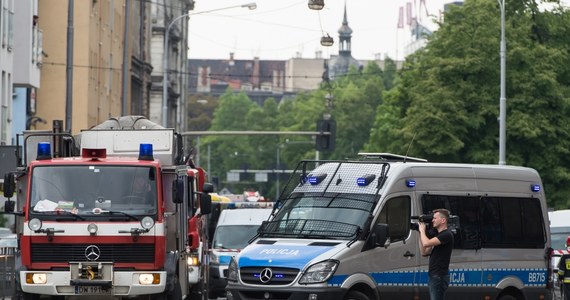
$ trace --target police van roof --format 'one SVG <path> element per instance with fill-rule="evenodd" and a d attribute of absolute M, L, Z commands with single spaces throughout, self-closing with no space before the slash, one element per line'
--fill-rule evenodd
<path fill-rule="evenodd" d="M 427 162 L 428 160 L 426 159 L 407 156 L 400 155 L 389 153 L 375 153 L 361 152 L 357 155 L 362 159 L 375 159 L 384 161 L 397 162 L 407 162 L 405 161 L 414 162 Z"/>

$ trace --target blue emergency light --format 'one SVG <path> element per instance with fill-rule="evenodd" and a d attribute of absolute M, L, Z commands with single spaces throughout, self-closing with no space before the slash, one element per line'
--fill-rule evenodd
<path fill-rule="evenodd" d="M 406 182 L 406 186 L 410 188 L 415 187 L 416 185 L 416 181 L 413 179 L 407 179 Z"/>
<path fill-rule="evenodd" d="M 38 142 L 37 153 L 37 160 L 47 160 L 52 158 L 51 153 L 51 144 L 47 142 L 40 142 L 39 144 Z"/>
<path fill-rule="evenodd" d="M 153 148 L 152 144 L 140 144 L 139 151 L 139 155 L 138 159 L 141 160 L 153 161 L 154 160 L 153 153 Z"/>
<path fill-rule="evenodd" d="M 539 192 L 541 189 L 540 185 L 536 184 L 531 184 L 531 186 L 530 187 L 532 192 Z"/>
<path fill-rule="evenodd" d="M 357 185 L 360 186 L 366 186 L 370 184 L 375 178 L 376 176 L 373 174 L 367 174 L 362 177 L 357 178 Z"/>
<path fill-rule="evenodd" d="M 318 174 L 316 175 L 309 175 L 308 180 L 308 182 L 312 185 L 317 185 L 321 183 L 327 176 L 327 174 Z"/>

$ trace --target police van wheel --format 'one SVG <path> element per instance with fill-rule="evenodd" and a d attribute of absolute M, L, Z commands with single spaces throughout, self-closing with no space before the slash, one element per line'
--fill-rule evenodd
<path fill-rule="evenodd" d="M 497 300 L 517 300 L 518 298 L 510 294 L 507 294 L 500 296 L 501 297 Z"/>
<path fill-rule="evenodd" d="M 345 297 L 344 296 L 344 300 L 370 300 L 367 295 L 359 291 L 349 291 Z"/>

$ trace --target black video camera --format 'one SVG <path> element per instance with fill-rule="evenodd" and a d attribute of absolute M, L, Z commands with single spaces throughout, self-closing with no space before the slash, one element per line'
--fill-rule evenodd
<path fill-rule="evenodd" d="M 410 229 L 417 231 L 419 231 L 419 224 L 417 223 L 425 223 L 426 225 L 426 232 L 429 232 L 432 228 L 432 226 L 433 214 L 424 214 L 426 215 L 412 216 L 411 217 L 412 220 L 417 220 L 417 222 L 414 222 L 410 223 Z"/>

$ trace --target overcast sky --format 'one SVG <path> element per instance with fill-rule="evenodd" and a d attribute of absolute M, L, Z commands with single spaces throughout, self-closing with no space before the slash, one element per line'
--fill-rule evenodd
<path fill-rule="evenodd" d="M 262 59 L 288 59 L 300 53 L 305 58 L 314 58 L 317 51 L 321 51 L 324 58 L 338 53 L 338 30 L 342 24 L 345 1 L 339 0 L 325 0 L 325 8 L 320 11 L 310 10 L 307 5 L 308 0 L 197 0 L 189 26 L 189 58 L 210 58 L 217 59 L 229 57 L 229 52 L 235 52 L 235 59 L 251 59 L 256 56 Z M 373 59 L 376 54 L 387 54 L 393 58 L 403 56 L 402 51 L 404 43 L 410 39 L 410 33 L 405 6 L 407 2 L 412 3 L 412 16 L 418 16 L 426 27 L 435 28 L 432 18 L 439 16 L 444 4 L 452 0 L 425 0 L 425 4 L 420 6 L 421 0 L 350 0 L 345 2 L 349 25 L 353 31 L 352 40 L 352 55 L 357 59 Z M 233 8 L 209 13 L 205 11 L 239 5 L 253 1 L 257 2 L 257 9 Z M 334 38 L 335 44 L 331 47 L 320 46 L 320 37 L 327 34 Z M 399 7 L 404 7 L 403 20 L 405 27 L 398 30 Z"/>
<path fill-rule="evenodd" d="M 307 5 L 308 0 L 197 0 L 189 24 L 189 58 L 220 59 L 228 58 L 230 52 L 235 53 L 235 59 L 251 59 L 255 57 L 266 60 L 273 59 L 287 59 L 298 56 L 306 58 L 314 58 L 317 51 L 321 51 L 324 58 L 338 54 L 338 30 L 342 24 L 345 2 L 349 25 L 353 31 L 352 40 L 352 55 L 357 59 L 374 59 L 376 54 L 388 55 L 392 58 L 402 59 L 404 46 L 410 42 L 411 36 L 407 15 L 406 3 L 412 3 L 412 17 L 417 17 L 423 25 L 433 30 L 437 29 L 432 19 L 440 17 L 444 5 L 455 0 L 347 0 L 325 0 L 325 8 L 320 11 L 310 10 Z M 320 46 L 320 37 L 327 34 L 334 38 L 335 44 L 331 47 Z M 257 10 L 249 10 L 245 8 L 226 8 L 251 2 L 257 2 Z M 398 28 L 399 12 L 402 6 L 404 28 Z M 206 11 L 221 9 L 214 12 Z"/>

